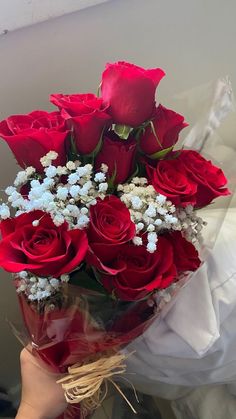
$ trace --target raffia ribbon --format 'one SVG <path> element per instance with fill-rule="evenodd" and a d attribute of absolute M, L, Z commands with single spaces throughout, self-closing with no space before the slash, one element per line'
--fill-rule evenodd
<path fill-rule="evenodd" d="M 76 364 L 68 368 L 68 374 L 56 382 L 61 384 L 64 391 L 66 400 L 69 404 L 80 403 L 85 418 L 87 413 L 92 411 L 99 407 L 106 397 L 108 390 L 108 383 L 110 382 L 122 396 L 130 407 L 133 412 L 137 413 L 134 408 L 117 383 L 113 381 L 114 376 L 124 374 L 126 370 L 125 360 L 132 354 L 125 355 L 121 353 L 117 353 L 112 355 L 100 358 L 98 360 L 89 362 L 85 364 Z M 135 396 L 136 394 L 135 389 L 134 388 Z"/>

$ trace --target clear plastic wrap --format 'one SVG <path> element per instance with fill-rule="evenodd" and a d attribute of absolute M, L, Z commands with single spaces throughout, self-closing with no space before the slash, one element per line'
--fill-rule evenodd
<path fill-rule="evenodd" d="M 19 295 L 19 304 L 22 315 L 25 330 L 12 325 L 14 332 L 19 339 L 37 358 L 42 368 L 46 368 L 55 373 L 68 374 L 68 368 L 78 363 L 82 365 L 98 359 L 104 356 L 111 356 L 118 353 L 126 345 L 142 334 L 155 318 L 162 306 L 158 307 L 154 298 L 131 303 L 116 300 L 108 295 L 74 285 L 66 284 L 59 300 L 52 301 L 44 304 L 29 302 L 23 293 Z M 60 419 L 81 418 L 90 417 L 90 409 L 81 411 L 80 405 L 70 405 Z"/>
<path fill-rule="evenodd" d="M 227 327 L 220 329 L 221 324 L 230 313 L 235 313 L 235 307 L 232 284 L 224 289 L 224 285 L 229 283 L 228 278 L 233 280 L 235 269 L 235 258 L 231 260 L 235 247 L 235 235 L 227 233 L 231 224 L 233 230 L 235 222 L 236 195 L 235 191 L 236 183 L 236 143 L 224 131 L 227 126 L 227 120 L 224 129 L 220 129 L 224 118 L 234 111 L 234 99 L 230 82 L 226 77 L 180 94 L 171 100 L 172 105 L 179 111 L 184 113 L 191 124 L 187 135 L 182 138 L 183 147 L 193 148 L 200 151 L 206 158 L 210 159 L 220 166 L 227 175 L 231 192 L 231 196 L 216 201 L 209 206 L 198 211 L 199 215 L 207 221 L 203 234 L 203 242 L 200 250 L 202 259 L 206 267 L 206 282 L 200 282 L 201 276 L 197 273 L 189 275 L 184 285 L 189 285 L 188 292 L 176 294 L 164 308 L 160 319 L 154 321 L 150 330 L 154 330 L 156 324 L 158 332 L 154 333 L 145 333 L 143 339 L 137 340 L 127 347 L 127 351 L 136 350 L 135 360 L 128 360 L 128 371 L 132 373 L 136 370 L 137 374 L 132 380 L 139 390 L 161 397 L 171 398 L 174 391 L 179 398 L 185 386 L 230 382 L 228 377 L 232 370 L 229 366 L 236 357 L 231 356 L 235 338 L 233 333 L 229 336 Z M 199 306 L 208 317 L 199 322 L 198 330 L 194 329 L 192 320 Z M 215 339 L 209 340 L 207 345 L 204 337 L 212 332 L 210 323 L 215 317 Z M 189 313 L 182 327 L 186 333 L 180 333 L 181 325 L 181 314 Z M 190 343 L 197 334 L 198 343 L 193 351 Z M 155 351 L 162 336 L 165 344 Z M 164 349 L 169 343 L 173 349 L 165 354 Z M 191 280 L 198 281 L 198 285 L 192 287 Z M 191 305 L 195 311 L 188 313 Z M 166 317 L 170 311 L 172 316 Z M 218 295 L 214 288 L 220 291 Z M 202 345 L 203 351 L 198 350 Z M 232 314 L 231 319 L 236 315 Z"/>
<path fill-rule="evenodd" d="M 186 117 L 190 124 L 188 129 L 186 135 L 182 137 L 182 147 L 190 149 L 194 149 L 201 153 L 204 157 L 212 161 L 224 170 L 227 177 L 231 194 L 227 197 L 219 198 L 208 207 L 203 208 L 199 211 L 199 215 L 204 219 L 205 210 L 209 214 L 209 210 L 217 208 L 217 217 L 213 217 L 212 221 L 214 228 L 210 225 L 206 226 L 204 230 L 204 248 L 212 249 L 219 235 L 227 212 L 230 207 L 235 205 L 234 193 L 236 186 L 236 170 L 235 161 L 236 149 L 232 138 L 226 140 L 227 134 L 220 130 L 221 126 L 225 119 L 233 112 L 235 112 L 235 100 L 231 83 L 229 77 L 225 76 L 183 92 L 174 96 L 171 100 L 171 104 L 179 111 L 186 115 Z"/>
<path fill-rule="evenodd" d="M 128 303 L 113 299 L 109 296 L 90 290 L 83 289 L 78 286 L 68 284 L 65 288 L 62 298 L 58 301 L 42 304 L 30 303 L 23 294 L 19 295 L 19 302 L 24 321 L 28 334 L 24 337 L 25 343 L 30 343 L 33 353 L 45 362 L 55 372 L 65 373 L 72 364 L 83 362 L 90 358 L 96 357 L 113 350 L 117 351 L 123 346 L 142 334 L 149 325 L 157 311 L 156 305 L 153 299 Z"/>

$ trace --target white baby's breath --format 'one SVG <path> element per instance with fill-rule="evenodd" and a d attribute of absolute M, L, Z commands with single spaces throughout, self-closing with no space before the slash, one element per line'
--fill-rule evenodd
<path fill-rule="evenodd" d="M 55 177 L 57 173 L 57 168 L 54 166 L 51 165 L 49 166 L 45 169 L 45 173 L 46 177 L 51 178 Z"/>
<path fill-rule="evenodd" d="M 17 175 L 14 181 L 14 186 L 20 186 L 27 182 L 28 178 L 28 176 L 26 172 L 27 171 L 19 171 L 17 174 Z"/>
<path fill-rule="evenodd" d="M 0 204 L 0 218 L 4 220 L 10 217 L 10 210 L 8 206 L 8 205 L 5 204 L 5 203 L 1 203 L 3 204 Z"/>
<path fill-rule="evenodd" d="M 54 179 L 52 178 L 45 178 L 43 181 L 43 186 L 47 189 L 49 189 L 53 187 L 55 183 Z"/>
<path fill-rule="evenodd" d="M 31 175 L 35 174 L 36 170 L 34 167 L 30 166 L 26 168 L 25 171 L 28 177 L 33 176 Z"/>
<path fill-rule="evenodd" d="M 82 165 L 78 159 L 76 162 L 70 161 L 64 166 L 55 166 L 51 163 L 59 156 L 53 151 L 42 158 L 41 162 L 44 166 L 44 175 L 37 178 L 30 178 L 35 172 L 35 168 L 31 167 L 19 172 L 16 178 L 16 185 L 19 186 L 27 181 L 29 184 L 29 190 L 26 197 L 22 196 L 15 186 L 7 188 L 5 192 L 8 196 L 9 206 L 2 206 L 0 213 L 2 218 L 10 216 L 10 206 L 16 210 L 16 216 L 36 210 L 40 210 L 49 213 L 55 225 L 59 227 L 66 221 L 69 225 L 69 228 L 86 228 L 89 223 L 89 209 L 91 205 L 96 205 L 98 198 L 104 199 L 108 188 L 105 175 L 106 167 L 104 166 L 101 171 L 95 174 L 93 172 L 93 166 L 90 164 Z M 32 223 L 37 227 L 38 221 L 36 220 Z"/>
<path fill-rule="evenodd" d="M 141 209 L 142 205 L 142 200 L 137 196 L 132 196 L 131 199 L 131 204 L 133 209 Z"/>
<path fill-rule="evenodd" d="M 49 277 L 40 277 L 33 275 L 29 272 L 26 271 L 22 271 L 14 275 L 17 279 L 16 285 L 16 289 L 19 294 L 24 293 L 30 301 L 39 302 L 48 298 L 54 295 L 58 290 L 59 292 L 62 282 L 69 282 L 69 275 L 63 275 L 59 278 Z"/>
<path fill-rule="evenodd" d="M 81 215 L 78 219 L 77 223 L 77 227 L 80 229 L 82 229 L 86 227 L 87 227 L 87 226 L 89 222 L 89 217 L 86 215 Z"/>
<path fill-rule="evenodd" d="M 57 159 L 58 155 L 58 153 L 54 151 L 51 151 L 49 152 L 44 156 L 40 159 L 40 163 L 41 163 L 43 167 L 47 167 L 51 165 L 52 161 Z"/>
<path fill-rule="evenodd" d="M 64 274 L 60 276 L 60 279 L 62 283 L 65 282 L 65 283 L 69 282 L 70 277 L 69 276 L 68 274 Z"/>
<path fill-rule="evenodd" d="M 67 199 L 69 191 L 68 193 L 68 191 L 67 187 L 65 187 L 59 186 L 57 190 L 57 194 L 56 195 L 59 200 L 65 201 Z"/>
<path fill-rule="evenodd" d="M 155 243 L 151 242 L 150 241 L 147 245 L 147 249 L 149 253 L 154 253 L 156 251 L 157 247 Z"/>
<path fill-rule="evenodd" d="M 103 182 L 106 180 L 106 177 L 104 173 L 100 172 L 96 173 L 94 178 L 95 182 L 100 182 L 98 183 Z"/>
<path fill-rule="evenodd" d="M 188 206 L 185 208 L 177 209 L 173 203 L 163 195 L 156 192 L 152 185 L 148 185 L 147 179 L 135 177 L 130 183 L 126 184 L 118 185 L 118 191 L 120 195 L 120 198 L 130 211 L 131 218 L 136 225 L 136 230 L 137 234 L 147 233 L 147 250 L 152 253 L 158 248 L 158 235 L 167 230 L 182 231 L 182 234 L 189 240 L 193 242 L 200 239 L 201 231 L 204 223 L 197 215 L 192 206 Z"/>
<path fill-rule="evenodd" d="M 77 173 L 73 173 L 69 175 L 68 178 L 68 183 L 71 185 L 75 185 L 79 179 L 79 175 Z"/>
<path fill-rule="evenodd" d="M 13 195 L 11 194 L 16 191 L 16 187 L 10 186 L 8 186 L 5 190 L 6 195 L 11 196 L 9 195 Z"/>
<path fill-rule="evenodd" d="M 101 166 L 101 170 L 103 173 L 107 173 L 108 171 L 108 166 L 106 164 L 102 163 Z"/>
<path fill-rule="evenodd" d="M 103 182 L 99 184 L 99 192 L 100 192 L 105 194 L 107 191 L 108 187 L 108 183 L 104 182 Z"/>
<path fill-rule="evenodd" d="M 77 169 L 76 168 L 76 164 L 72 161 L 68 161 L 66 165 L 66 168 L 70 171 Z"/>
<path fill-rule="evenodd" d="M 138 236 L 135 236 L 132 241 L 133 241 L 134 245 L 139 246 L 143 244 L 142 238 Z"/>
<path fill-rule="evenodd" d="M 78 185 L 72 185 L 69 190 L 70 195 L 74 198 L 75 198 L 75 199 L 79 197 L 81 189 L 83 189 Z"/>

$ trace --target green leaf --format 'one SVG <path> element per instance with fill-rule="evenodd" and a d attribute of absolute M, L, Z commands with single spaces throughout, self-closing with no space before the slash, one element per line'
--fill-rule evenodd
<path fill-rule="evenodd" d="M 79 155 L 77 151 L 76 142 L 75 144 L 74 134 L 72 130 L 69 140 L 70 142 L 70 147 L 68 155 L 68 160 L 70 160 L 74 161 L 78 159 Z"/>
<path fill-rule="evenodd" d="M 152 121 L 150 121 L 151 129 L 156 139 L 159 146 L 159 147 L 163 148 L 161 143 L 160 142 L 156 133 L 154 125 Z"/>
<path fill-rule="evenodd" d="M 86 289 L 96 291 L 105 295 L 107 295 L 107 293 L 104 288 L 98 281 L 83 270 L 84 271 L 77 271 L 71 274 L 69 283 Z"/>
<path fill-rule="evenodd" d="M 100 95 L 102 82 L 101 81 L 97 89 L 97 95 L 99 98 Z"/>
<path fill-rule="evenodd" d="M 108 187 L 108 193 L 113 193 L 115 186 L 114 182 L 117 174 L 117 170 L 116 161 L 115 164 L 115 168 L 113 173 L 112 176 L 107 179 Z"/>
<path fill-rule="evenodd" d="M 137 141 L 138 143 L 139 141 L 139 140 L 142 134 L 143 136 L 145 132 L 145 127 L 142 126 L 140 127 L 134 131 L 133 135 Z"/>
<path fill-rule="evenodd" d="M 103 142 L 103 138 L 105 127 L 104 127 L 102 131 L 101 135 L 96 147 L 92 153 L 89 155 L 94 158 L 93 159 L 94 161 L 94 159 L 99 152 L 102 146 Z"/>
<path fill-rule="evenodd" d="M 139 166 L 137 163 L 134 171 L 131 176 L 127 179 L 126 183 L 130 183 L 133 178 L 137 176 L 138 176 L 139 172 Z"/>
<path fill-rule="evenodd" d="M 94 161 L 96 156 L 99 152 L 102 146 L 103 142 L 103 136 L 105 128 L 106 127 L 104 127 L 101 134 L 100 138 L 97 144 L 95 149 L 94 149 L 92 153 L 81 156 L 80 159 L 83 164 L 87 164 L 89 163 L 93 165 L 94 165 Z"/>
<path fill-rule="evenodd" d="M 167 154 L 171 152 L 173 148 L 173 146 L 170 147 L 157 152 L 147 156 L 150 158 L 153 159 L 160 159 L 164 158 Z"/>
<path fill-rule="evenodd" d="M 173 160 L 179 157 L 181 153 L 181 152 L 184 148 L 185 147 L 180 148 L 182 149 L 176 150 L 175 151 L 171 157 L 172 161 Z"/>
<path fill-rule="evenodd" d="M 116 124 L 114 127 L 114 132 L 122 139 L 127 140 L 130 134 L 130 132 L 134 129 L 131 127 L 126 125 L 122 125 Z"/>

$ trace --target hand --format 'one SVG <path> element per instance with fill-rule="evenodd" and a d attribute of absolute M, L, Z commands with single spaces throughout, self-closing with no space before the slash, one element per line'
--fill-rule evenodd
<path fill-rule="evenodd" d="M 16 419 L 54 419 L 58 416 L 63 413 L 67 406 L 63 391 L 61 385 L 56 383 L 56 380 L 61 377 L 56 374 L 51 373 L 45 369 L 43 369 L 36 359 L 27 349 L 23 349 L 20 355 L 22 383 L 22 393 L 20 405 Z"/>

